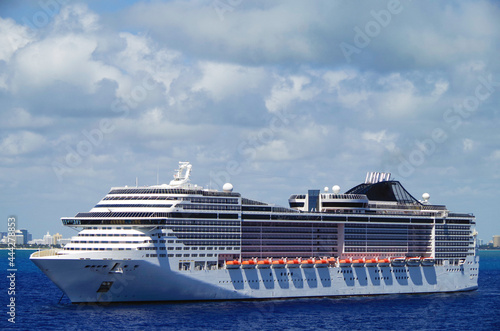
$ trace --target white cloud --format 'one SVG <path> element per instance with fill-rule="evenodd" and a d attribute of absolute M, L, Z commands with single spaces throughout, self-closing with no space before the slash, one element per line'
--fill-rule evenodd
<path fill-rule="evenodd" d="M 54 19 L 54 29 L 59 32 L 66 33 L 70 30 L 75 31 L 86 33 L 90 33 L 95 32 L 100 29 L 99 20 L 99 16 L 94 13 L 89 11 L 86 5 L 79 3 L 63 6 L 58 15 Z"/>
<path fill-rule="evenodd" d="M 16 24 L 14 20 L 9 18 L 3 19 L 5 18 L 0 17 L 0 61 L 4 61 L 8 62 L 13 54 L 21 48 L 27 45 L 32 40 L 29 34 L 28 28 L 24 26 Z"/>
<path fill-rule="evenodd" d="M 340 90 L 340 83 L 346 80 L 350 80 L 354 79 L 357 75 L 354 71 L 350 70 L 349 71 L 345 70 L 334 71 L 328 70 L 323 74 L 323 78 L 327 84 L 327 89 L 330 93 L 336 90 Z"/>
<path fill-rule="evenodd" d="M 294 159 L 294 155 L 293 151 L 290 151 L 285 141 L 280 139 L 281 140 L 274 140 L 264 145 L 257 147 L 256 152 L 256 160 L 277 161 L 282 161 Z"/>
<path fill-rule="evenodd" d="M 194 91 L 208 91 L 211 96 L 217 101 L 218 101 L 229 96 L 237 96 L 259 88 L 266 77 L 266 74 L 264 70 L 260 68 L 254 68 L 224 63 L 203 62 L 199 64 L 202 74 L 201 79 L 195 83 L 192 89 Z"/>
<path fill-rule="evenodd" d="M 41 150 L 46 144 L 46 138 L 39 134 L 27 131 L 20 131 L 22 132 L 13 133 L 9 134 L 0 141 L 0 155 L 9 156 L 22 155 Z"/>
<path fill-rule="evenodd" d="M 463 146 L 463 151 L 465 152 L 469 152 L 473 150 L 475 145 L 474 141 L 472 139 L 466 138 L 462 140 Z"/>
<path fill-rule="evenodd" d="M 92 59 L 92 54 L 95 50 L 97 45 L 95 38 L 83 35 L 70 34 L 62 36 L 50 37 L 43 40 L 33 43 L 26 47 L 17 54 L 14 65 L 16 69 L 13 79 L 13 90 L 18 91 L 27 87 L 30 88 L 40 89 L 56 82 L 64 82 L 82 88 L 85 92 L 90 93 L 94 92 L 98 82 L 105 78 L 120 82 L 122 76 L 119 70 L 103 63 Z"/>
<path fill-rule="evenodd" d="M 400 73 L 395 73 L 388 76 L 384 76 L 379 79 L 377 83 L 383 88 L 384 92 L 374 94 L 374 97 L 377 107 L 381 113 L 385 113 L 386 116 L 404 116 L 407 114 L 412 112 L 420 107 L 420 100 L 417 95 L 417 89 L 412 81 L 406 78 L 402 77 Z"/>
<path fill-rule="evenodd" d="M 434 85 L 434 89 L 431 94 L 434 97 L 438 98 L 447 91 L 449 87 L 449 83 L 448 82 L 443 80 L 438 80 Z"/>
<path fill-rule="evenodd" d="M 5 112 L 2 116 L 3 119 L 0 123 L 0 127 L 7 128 L 28 128 L 43 127 L 52 124 L 55 120 L 44 116 L 40 116 L 34 117 L 29 112 L 22 108 L 14 108 Z"/>
<path fill-rule="evenodd" d="M 379 143 L 388 139 L 386 130 L 381 130 L 383 131 L 375 132 L 363 132 L 362 137 L 365 140 L 371 140 L 376 142 Z"/>
<path fill-rule="evenodd" d="M 203 136 L 207 137 L 214 133 L 215 128 L 208 124 L 198 124 L 194 125 L 179 123 L 169 120 L 166 111 L 159 108 L 155 108 L 142 112 L 138 118 L 119 118 L 112 124 L 116 126 L 114 133 L 118 139 L 126 138 L 133 136 L 133 143 L 136 144 L 149 146 L 155 149 L 163 149 L 167 146 L 172 146 L 177 142 L 198 140 Z"/>
<path fill-rule="evenodd" d="M 280 110 L 286 109 L 289 104 L 295 101 L 304 101 L 309 100 L 319 94 L 321 90 L 319 88 L 310 85 L 311 81 L 309 77 L 305 76 L 294 76 L 284 77 L 276 76 L 276 82 L 272 88 L 271 95 L 267 98 L 265 102 L 267 109 L 271 112 L 276 112 Z"/>
<path fill-rule="evenodd" d="M 329 136 L 330 132 L 327 126 L 315 124 L 309 121 L 307 117 L 300 117 L 288 126 L 273 131 L 268 128 L 250 134 L 248 140 L 257 142 L 246 151 L 250 155 L 254 155 L 254 160 L 258 162 L 261 161 L 281 161 L 302 159 L 314 155 L 319 151 L 324 151 L 329 144 Z"/>
<path fill-rule="evenodd" d="M 489 154 L 489 159 L 495 161 L 500 161 L 500 149 L 499 149 L 492 151 L 490 155 Z"/>
<path fill-rule="evenodd" d="M 164 47 L 158 47 L 149 37 L 136 35 L 126 32 L 122 32 L 118 36 L 125 41 L 126 46 L 117 54 L 111 57 L 114 64 L 127 73 L 133 76 L 138 75 L 142 73 L 146 73 L 150 76 L 157 82 L 162 83 L 165 87 L 167 93 L 169 92 L 170 86 L 174 80 L 178 78 L 182 71 L 188 70 L 181 62 L 181 53 Z M 129 90 L 134 87 L 129 85 L 134 83 L 128 80 L 127 87 L 123 90 Z"/>

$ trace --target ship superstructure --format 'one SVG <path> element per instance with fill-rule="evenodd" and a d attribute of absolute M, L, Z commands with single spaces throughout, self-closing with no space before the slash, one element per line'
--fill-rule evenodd
<path fill-rule="evenodd" d="M 475 219 L 473 215 L 452 213 L 444 206 L 430 204 L 426 193 L 421 201 L 416 199 L 386 173 L 369 173 L 363 183 L 341 194 L 337 185 L 330 190 L 310 190 L 305 194 L 292 195 L 289 200 L 290 207 L 281 207 L 244 197 L 234 192 L 231 184 L 225 184 L 222 191 L 206 189 L 190 183 L 191 164 L 181 161 L 171 183 L 146 187 L 115 187 L 90 211 L 62 219 L 63 225 L 81 230 L 64 248 L 33 253 L 30 259 L 74 302 L 99 302 L 237 299 L 418 293 L 476 290 L 479 260 L 475 251 Z"/>

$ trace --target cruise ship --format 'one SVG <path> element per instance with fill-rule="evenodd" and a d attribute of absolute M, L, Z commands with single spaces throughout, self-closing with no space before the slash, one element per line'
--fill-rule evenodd
<path fill-rule="evenodd" d="M 225 184 L 222 191 L 206 189 L 190 183 L 191 166 L 190 162 L 181 162 L 169 184 L 140 187 L 115 187 L 88 212 L 62 218 L 62 225 L 77 229 L 78 233 L 63 248 L 34 252 L 30 259 L 75 303 L 259 299 L 369 295 L 470 291 L 478 288 L 479 258 L 476 254 L 475 216 L 467 213 L 453 213 L 444 206 L 429 203 L 429 195 L 425 193 L 419 201 L 387 173 L 369 173 L 364 182 L 341 194 L 338 186 L 291 195 L 288 208 L 240 196 L 229 182 Z"/>

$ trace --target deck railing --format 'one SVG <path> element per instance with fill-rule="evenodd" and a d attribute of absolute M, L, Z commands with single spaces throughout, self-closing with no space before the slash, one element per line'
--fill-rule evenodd
<path fill-rule="evenodd" d="M 58 252 L 62 250 L 60 249 L 47 249 L 49 250 L 44 250 L 35 252 L 31 254 L 31 257 L 40 257 L 53 256 L 57 255 Z"/>

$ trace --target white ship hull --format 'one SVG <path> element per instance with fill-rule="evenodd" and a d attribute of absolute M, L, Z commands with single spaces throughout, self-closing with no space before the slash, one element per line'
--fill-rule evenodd
<path fill-rule="evenodd" d="M 32 256 L 32 260 L 69 298 L 74 303 L 95 302 L 166 301 L 262 299 L 306 297 L 318 297 L 422 293 L 467 291 L 477 289 L 479 257 L 468 257 L 463 265 L 410 266 L 397 267 L 389 266 L 341 267 L 336 266 L 304 268 L 271 268 L 196 270 L 176 270 L 170 267 L 168 260 L 149 259 L 145 260 L 141 258 L 104 260 L 96 254 L 92 257 L 86 256 L 82 260 L 77 254 L 70 256 L 58 255 L 43 257 Z M 123 268 L 111 270 L 116 263 L 120 263 Z"/>

